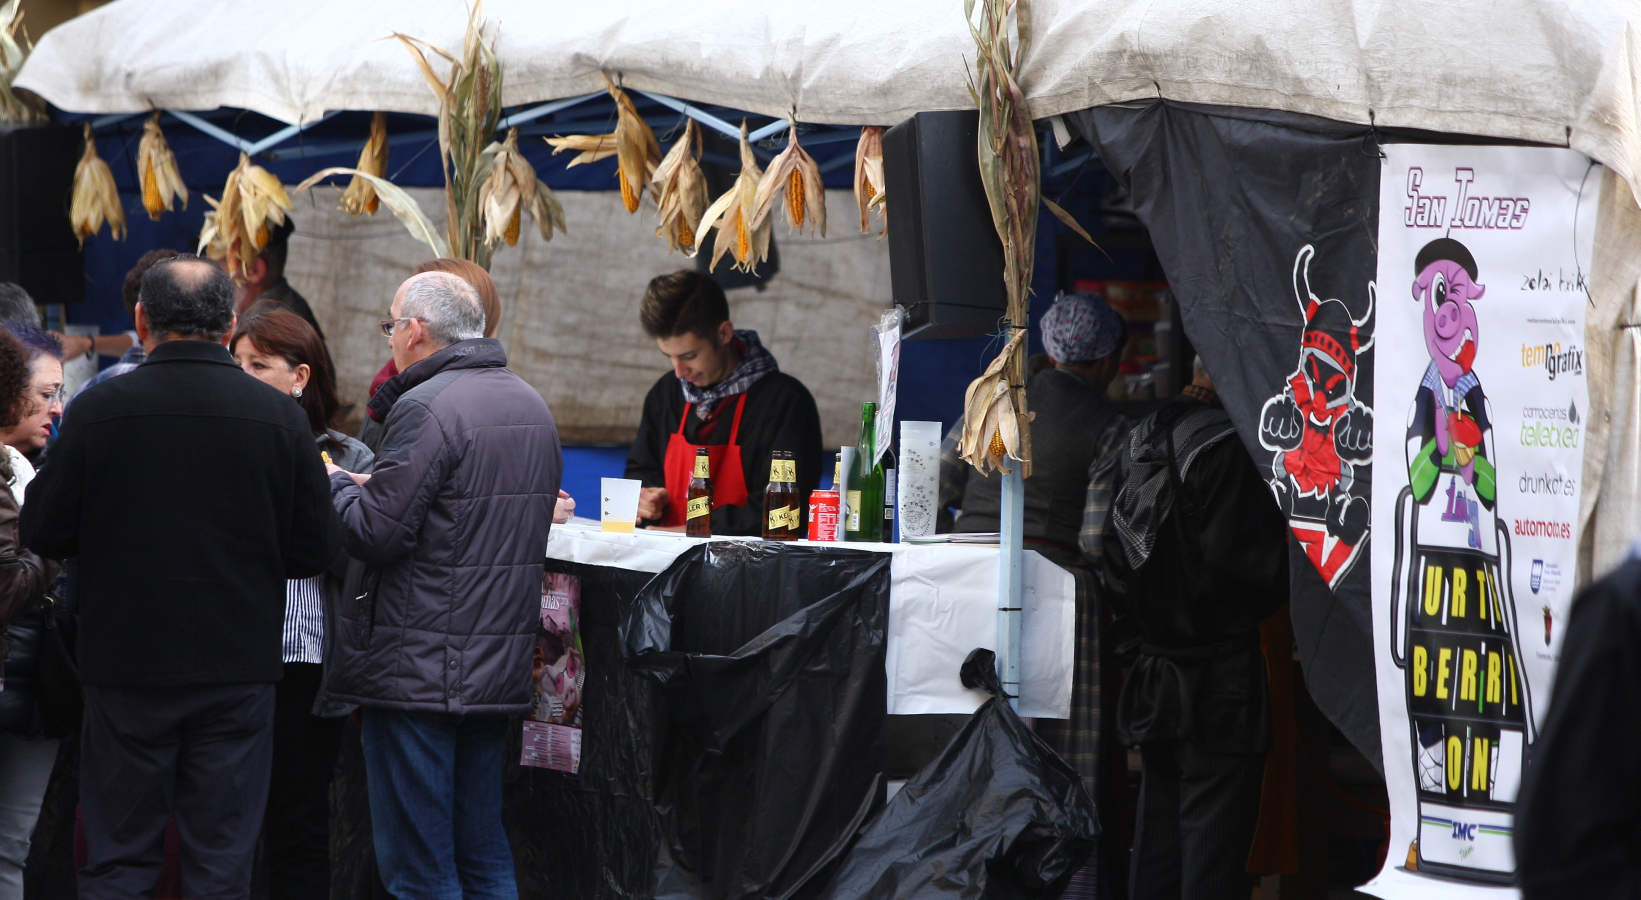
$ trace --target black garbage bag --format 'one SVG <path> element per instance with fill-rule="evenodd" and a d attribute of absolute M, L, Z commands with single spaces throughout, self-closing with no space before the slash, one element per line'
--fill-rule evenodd
<path fill-rule="evenodd" d="M 1026 726 L 1001 695 L 992 650 L 977 649 L 963 662 L 963 685 L 992 693 L 943 751 L 911 780 L 867 823 L 820 895 L 843 898 L 984 898 L 1059 897 L 1071 876 L 1093 850 L 1099 831 L 1095 806 L 1077 774 Z"/>
<path fill-rule="evenodd" d="M 650 573 L 549 560 L 548 571 L 572 575 L 580 582 L 579 630 L 585 664 L 580 769 L 574 774 L 519 764 L 522 737 L 517 726 L 510 731 L 504 775 L 504 817 L 513 849 L 520 897 L 529 900 L 556 898 L 599 900 L 644 896 L 650 889 L 661 833 L 650 792 L 654 779 L 660 689 L 653 680 L 629 669 L 620 642 L 620 629 Z"/>
<path fill-rule="evenodd" d="M 862 823 L 882 804 L 882 731 L 886 713 L 885 659 L 890 555 L 857 550 L 808 548 L 772 542 L 717 541 L 693 547 L 644 587 L 622 626 L 621 640 L 631 665 L 661 682 L 665 723 L 656 760 L 655 800 L 667 846 L 657 865 L 655 892 L 664 897 L 759 898 L 815 895 L 796 893 L 817 871 L 836 860 Z"/>

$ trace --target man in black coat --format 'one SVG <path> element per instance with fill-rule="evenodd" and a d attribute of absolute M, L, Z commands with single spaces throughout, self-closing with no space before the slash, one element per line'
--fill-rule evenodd
<path fill-rule="evenodd" d="M 1131 900 L 1246 900 L 1252 887 L 1244 866 L 1259 812 L 1261 782 L 1270 733 L 1266 678 L 1258 624 L 1287 602 L 1288 528 L 1213 389 L 1211 377 L 1200 361 L 1181 396 L 1140 421 L 1100 471 L 1112 491 L 1098 567 L 1112 605 L 1136 630 L 1142 642 L 1118 700 L 1115 717 L 1122 742 L 1140 749 L 1143 770 L 1130 879 Z"/>
<path fill-rule="evenodd" d="M 1641 712 L 1641 558 L 1634 550 L 1626 561 L 1576 595 L 1566 629 L 1552 695 L 1538 738 L 1534 741 L 1518 797 L 1513 838 L 1519 887 L 1524 900 L 1567 897 L 1612 898 L 1641 896 L 1641 782 L 1641 759 L 1635 751 Z"/>
<path fill-rule="evenodd" d="M 47 465 L 29 488 L 20 527 L 23 544 L 50 558 L 77 558 L 80 621 L 77 654 L 85 694 L 80 797 L 89 858 L 78 879 L 81 898 L 130 898 L 151 890 L 161 867 L 161 845 L 167 819 L 175 816 L 183 845 L 183 882 L 190 898 L 248 897 L 254 848 L 268 793 L 275 683 L 281 676 L 281 636 L 286 580 L 319 574 L 339 549 L 339 532 L 323 468 L 304 413 L 289 398 L 241 372 L 223 346 L 234 324 L 232 281 L 205 259 L 183 257 L 158 264 L 144 275 L 135 316 L 147 363 L 78 397 Z"/>

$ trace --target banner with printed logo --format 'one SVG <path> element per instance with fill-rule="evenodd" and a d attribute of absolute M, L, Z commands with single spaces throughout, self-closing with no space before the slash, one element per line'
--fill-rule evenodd
<path fill-rule="evenodd" d="M 1600 178 L 1586 156 L 1559 148 L 1385 145 L 1380 184 L 1375 324 L 1376 369 L 1373 390 L 1372 570 L 1375 654 L 1385 777 L 1391 808 L 1391 845 L 1383 873 L 1363 890 L 1391 897 L 1454 896 L 1454 879 L 1478 886 L 1509 884 L 1513 874 L 1513 808 L 1522 770 L 1548 699 L 1572 594 L 1587 397 L 1584 343 L 1586 291 Z"/>

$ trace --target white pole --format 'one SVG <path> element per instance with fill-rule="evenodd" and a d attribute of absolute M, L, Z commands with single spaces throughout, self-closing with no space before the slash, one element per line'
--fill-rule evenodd
<path fill-rule="evenodd" d="M 1020 463 L 1016 462 L 1002 477 L 998 599 L 998 639 L 997 658 L 999 680 L 1011 706 L 1018 710 L 1021 646 L 1021 612 L 1023 592 L 1023 528 L 1024 486 Z"/>

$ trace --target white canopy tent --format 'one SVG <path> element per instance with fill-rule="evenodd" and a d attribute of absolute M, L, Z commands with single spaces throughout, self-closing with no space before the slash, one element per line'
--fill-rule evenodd
<path fill-rule="evenodd" d="M 1629 197 L 1605 199 L 1591 287 L 1591 401 L 1609 414 L 1592 420 L 1585 466 L 1585 573 L 1607 567 L 1641 528 L 1641 422 L 1637 421 L 1636 283 L 1641 271 L 1634 248 L 1641 227 L 1641 5 L 1629 0 L 1496 0 L 1433 4 L 1411 0 L 1248 0 L 1231 6 L 1212 0 L 1035 1 L 1030 25 L 1035 39 L 1021 80 L 1038 119 L 1108 103 L 1151 97 L 1298 112 L 1358 123 L 1571 146 L 1599 161 L 1629 189 Z M 650 1 L 582 4 L 489 0 L 483 16 L 497 26 L 508 106 L 563 100 L 601 90 L 603 72 L 651 94 L 817 123 L 890 125 L 918 111 L 970 107 L 965 62 L 974 52 L 959 0 L 835 0 L 825 5 L 706 0 L 685 6 Z M 434 113 L 435 99 L 391 32 L 400 31 L 448 47 L 459 46 L 467 12 L 460 2 L 286 0 L 282 3 L 119 0 L 46 33 L 16 82 L 69 112 L 104 114 L 244 107 L 301 128 L 338 109 Z"/>
<path fill-rule="evenodd" d="M 1230 5 L 1211 0 L 1080 2 L 1040 0 L 1033 4 L 1034 43 L 1022 80 L 1037 119 L 1122 100 L 1150 97 L 1307 113 L 1344 121 L 1570 145 L 1635 183 L 1641 171 L 1641 6 L 1620 0 L 1510 0 L 1433 4 L 1411 0 L 1256 0 Z M 601 89 L 600 72 L 618 75 L 627 87 L 769 115 L 832 124 L 893 124 L 918 111 L 969 107 L 964 61 L 974 53 L 958 0 L 838 0 L 822 5 L 706 0 L 685 6 L 651 1 L 586 4 L 490 0 L 483 15 L 497 25 L 509 107 L 576 96 Z M 433 114 L 435 100 L 397 42 L 383 39 L 396 30 L 447 47 L 459 47 L 467 13 L 461 3 L 298 0 L 279 3 L 118 0 L 45 34 L 16 82 L 68 111 L 110 113 L 243 107 L 291 124 L 309 123 L 332 110 L 381 110 Z"/>

